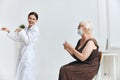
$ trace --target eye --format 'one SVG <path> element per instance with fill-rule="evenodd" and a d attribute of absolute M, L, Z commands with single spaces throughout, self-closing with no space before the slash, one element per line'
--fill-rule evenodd
<path fill-rule="evenodd" d="M 83 26 L 81 25 L 79 25 L 78 28 L 79 29 Z"/>
<path fill-rule="evenodd" d="M 30 16 L 28 19 L 32 19 Z"/>
<path fill-rule="evenodd" d="M 34 17 L 33 20 L 36 20 Z"/>

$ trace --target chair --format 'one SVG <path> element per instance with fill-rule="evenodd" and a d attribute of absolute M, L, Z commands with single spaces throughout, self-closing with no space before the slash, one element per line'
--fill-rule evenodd
<path fill-rule="evenodd" d="M 100 67 L 102 60 L 102 52 L 100 51 L 99 55 L 100 53 L 100 63 L 98 69 L 98 71 L 96 75 L 92 80 L 98 80 L 98 78 Z"/>

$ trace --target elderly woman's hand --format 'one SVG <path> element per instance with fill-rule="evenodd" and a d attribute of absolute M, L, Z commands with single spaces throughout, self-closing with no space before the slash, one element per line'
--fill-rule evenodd
<path fill-rule="evenodd" d="M 69 50 L 73 49 L 73 47 L 70 43 L 66 42 L 63 44 L 65 50 Z"/>
<path fill-rule="evenodd" d="M 72 56 L 74 54 L 74 50 L 75 50 L 72 45 L 67 42 L 66 41 L 63 45 L 65 50 L 68 51 Z"/>
<path fill-rule="evenodd" d="M 4 27 L 2 27 L 1 30 L 4 31 L 8 32 L 9 34 L 10 30 L 8 28 Z"/>

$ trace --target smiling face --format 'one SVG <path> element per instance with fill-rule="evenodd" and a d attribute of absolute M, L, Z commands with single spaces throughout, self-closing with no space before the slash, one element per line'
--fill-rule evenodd
<path fill-rule="evenodd" d="M 33 27 L 31 26 L 35 25 L 36 21 L 37 23 L 37 17 L 36 19 L 35 15 L 29 15 L 28 17 L 28 21 L 29 27 Z"/>

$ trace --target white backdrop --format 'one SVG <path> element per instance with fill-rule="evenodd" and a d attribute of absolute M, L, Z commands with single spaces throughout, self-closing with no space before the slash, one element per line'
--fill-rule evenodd
<path fill-rule="evenodd" d="M 109 0 L 108 3 L 108 12 L 109 10 L 108 15 L 109 21 L 108 22 L 109 26 L 108 24 L 109 28 L 109 40 L 110 44 L 109 47 L 112 48 L 110 47 L 115 48 L 120 48 L 120 45 L 117 44 L 120 44 L 120 38 L 116 36 L 120 33 L 119 28 L 120 14 L 119 16 L 120 12 L 120 0 Z"/>
<path fill-rule="evenodd" d="M 94 30 L 93 34 L 99 42 L 99 36 L 98 31 L 99 33 L 98 22 L 98 5 L 97 0 L 30 0 L 18 0 L 20 1 L 14 0 L 0 0 L 0 28 L 1 26 L 5 26 L 7 27 L 12 29 L 10 30 L 14 30 L 21 24 L 27 24 L 27 16 L 30 11 L 33 11 L 37 12 L 39 16 L 39 20 L 37 24 L 40 28 L 40 37 L 36 47 L 37 65 L 37 80 L 57 80 L 59 72 L 60 66 L 70 62 L 70 61 L 75 60 L 63 49 L 63 45 L 64 41 L 66 41 L 70 42 L 73 46 L 75 46 L 79 38 L 79 37 L 77 33 L 77 27 L 80 21 L 88 19 L 92 21 L 94 26 Z M 7 39 L 6 33 L 0 31 L 0 80 L 14 80 L 16 62 L 18 46 L 19 45 L 8 38 Z"/>

